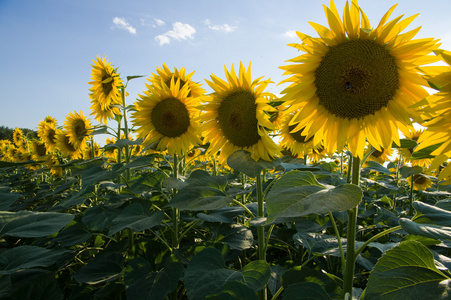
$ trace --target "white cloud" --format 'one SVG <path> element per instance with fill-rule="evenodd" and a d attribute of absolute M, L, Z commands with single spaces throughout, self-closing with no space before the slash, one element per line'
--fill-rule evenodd
<path fill-rule="evenodd" d="M 126 30 L 130 33 L 132 34 L 136 34 L 136 29 L 133 27 L 127 22 L 126 22 L 124 18 L 116 17 L 113 20 L 113 22 L 116 26 L 117 28 Z"/>
<path fill-rule="evenodd" d="M 209 19 L 205 19 L 204 22 L 208 27 L 208 28 L 213 30 L 227 32 L 231 32 L 237 29 L 237 27 L 228 25 L 229 24 L 217 25 L 212 25 Z"/>
<path fill-rule="evenodd" d="M 288 30 L 290 31 L 287 31 L 282 35 L 289 38 L 293 38 L 297 37 L 296 31 L 292 30 Z"/>
<path fill-rule="evenodd" d="M 159 42 L 160 46 L 170 43 L 171 39 L 181 40 L 185 40 L 188 38 L 193 40 L 193 36 L 196 32 L 195 28 L 188 24 L 184 24 L 180 22 L 176 22 L 172 24 L 173 28 L 173 29 L 161 35 L 155 36 L 155 40 Z"/>
<path fill-rule="evenodd" d="M 154 20 L 157 26 L 161 26 L 165 25 L 165 22 L 163 20 L 156 18 L 154 18 Z"/>

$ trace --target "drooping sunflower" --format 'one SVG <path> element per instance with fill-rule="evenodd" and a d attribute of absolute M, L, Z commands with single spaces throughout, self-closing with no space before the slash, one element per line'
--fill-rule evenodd
<path fill-rule="evenodd" d="M 32 140 L 30 144 L 31 146 L 31 151 L 33 159 L 38 161 L 44 159 L 47 153 L 47 150 L 44 142 L 40 140 Z"/>
<path fill-rule="evenodd" d="M 114 118 L 114 114 L 121 115 L 120 110 L 116 107 L 112 107 L 112 105 L 122 105 L 122 98 L 120 93 L 120 89 L 123 85 L 122 79 L 119 76 L 116 69 L 114 69 L 111 63 L 110 64 L 104 55 L 101 60 L 97 55 L 96 61 L 93 60 L 94 65 L 92 65 L 91 78 L 92 81 L 87 83 L 93 85 L 90 89 L 91 93 L 89 96 L 92 104 L 91 109 L 91 114 L 99 121 L 106 124 L 107 120 Z"/>
<path fill-rule="evenodd" d="M 56 133 L 56 146 L 60 151 L 63 156 L 72 159 L 76 159 L 80 158 L 82 153 L 79 148 L 70 142 L 70 137 L 67 131 L 65 130 L 58 129 Z"/>
<path fill-rule="evenodd" d="M 47 117 L 40 121 L 38 125 L 38 128 L 37 133 L 38 137 L 42 139 L 42 134 L 43 136 L 44 132 L 46 125 L 50 125 L 51 127 L 56 128 L 57 127 L 57 123 L 56 119 L 51 116 L 47 116 Z"/>
<path fill-rule="evenodd" d="M 135 104 L 136 111 L 132 113 L 133 125 L 137 128 L 138 138 L 142 138 L 145 145 L 156 144 L 155 149 L 159 151 L 167 150 L 170 156 L 176 154 L 182 156 L 186 154 L 193 145 L 201 143 L 198 133 L 198 122 L 193 119 L 199 111 L 196 108 L 199 103 L 198 97 L 187 96 L 190 91 L 187 83 L 182 86 L 181 80 L 177 79 L 173 76 L 168 87 L 163 81 L 158 85 L 154 84 L 150 85 L 146 84 L 147 89 Z"/>
<path fill-rule="evenodd" d="M 313 136 L 306 140 L 306 136 L 301 135 L 302 130 L 297 131 L 293 132 L 296 126 L 295 124 L 289 126 L 289 124 L 293 117 L 294 113 L 285 114 L 281 122 L 281 128 L 280 135 L 281 139 L 279 143 L 280 147 L 284 149 L 288 150 L 293 157 L 303 157 L 307 156 L 312 153 L 313 149 L 317 149 L 321 147 L 322 144 L 314 145 L 313 140 Z"/>
<path fill-rule="evenodd" d="M 271 80 L 251 79 L 251 66 L 246 70 L 241 62 L 238 77 L 232 65 L 230 72 L 225 68 L 227 82 L 212 74 L 211 77 L 212 81 L 206 80 L 207 84 L 215 91 L 206 98 L 206 103 L 200 108 L 205 112 L 199 119 L 203 122 L 201 129 L 205 137 L 205 141 L 210 143 L 206 154 L 217 154 L 220 150 L 219 162 L 223 163 L 229 155 L 238 150 L 248 150 L 254 160 L 262 159 L 268 161 L 280 154 L 280 150 L 268 134 L 268 130 L 275 130 L 274 126 L 269 120 L 268 112 L 273 112 L 277 110 L 269 105 L 267 96 L 271 94 L 264 91 Z"/>
<path fill-rule="evenodd" d="M 55 149 L 56 145 L 56 135 L 57 129 L 50 124 L 44 124 L 43 126 L 43 130 L 40 136 L 41 140 L 44 142 L 46 147 L 48 151 L 52 151 Z"/>
<path fill-rule="evenodd" d="M 90 121 L 87 117 L 84 116 L 82 111 L 79 112 L 69 113 L 66 117 L 64 128 L 66 130 L 69 137 L 69 142 L 74 145 L 76 149 L 80 149 L 83 150 L 86 146 L 86 141 L 88 137 L 87 135 L 92 132 Z"/>
<path fill-rule="evenodd" d="M 171 72 L 167 65 L 164 62 L 162 67 L 157 67 L 157 74 L 152 73 L 152 76 L 148 80 L 154 85 L 161 85 L 163 82 L 168 88 L 173 77 L 175 82 L 180 78 L 180 89 L 186 85 L 187 85 L 188 91 L 188 97 L 199 97 L 205 94 L 206 91 L 201 87 L 202 84 L 192 81 L 191 78 L 194 73 L 194 71 L 186 75 L 185 74 L 186 70 L 184 66 L 179 70 L 174 67 L 174 72 Z"/>
<path fill-rule="evenodd" d="M 427 176 L 423 174 L 417 174 L 413 175 L 413 189 L 418 191 L 419 190 L 425 190 L 430 187 L 431 187 L 433 183 L 431 179 Z M 407 182 L 408 181 L 410 185 L 412 180 L 412 175 L 407 178 Z"/>
<path fill-rule="evenodd" d="M 320 37 L 316 38 L 297 32 L 302 43 L 289 45 L 305 53 L 290 60 L 293 64 L 281 67 L 290 77 L 282 82 L 293 82 L 282 92 L 285 102 L 291 105 L 291 110 L 297 112 L 292 124 L 297 123 L 297 130 L 304 128 L 303 133 L 308 138 L 314 136 L 315 141 L 323 140 L 327 152 L 332 153 L 338 149 L 343 149 L 346 143 L 354 156 L 362 158 L 367 140 L 377 150 L 390 148 L 393 142 L 399 145 L 398 129 L 405 132 L 411 124 L 411 118 L 416 117 L 415 110 L 410 107 L 428 95 L 427 91 L 423 88 L 427 83 L 418 72 L 418 67 L 436 61 L 430 53 L 438 47 L 437 41 L 432 38 L 420 39 L 412 39 L 420 28 L 403 33 L 404 29 L 412 22 L 417 15 L 401 20 L 402 16 L 396 18 L 391 21 L 387 21 L 396 6 L 391 7 L 382 18 L 376 28 L 372 29 L 368 18 L 355 0 L 346 3 L 342 21 L 333 0 L 330 1 L 330 8 L 324 6 L 330 28 L 310 22 Z"/>
<path fill-rule="evenodd" d="M 426 78 L 440 90 L 440 92 L 433 94 L 427 98 L 428 104 L 423 111 L 434 116 L 431 119 L 423 123 L 427 128 L 418 139 L 419 144 L 415 150 L 418 151 L 432 145 L 442 144 L 430 154 L 436 155 L 431 164 L 431 169 L 437 168 L 444 162 L 451 158 L 451 52 L 440 50 L 435 53 L 445 62 L 450 66 L 437 66 L 425 68 L 427 74 Z M 440 172 L 439 178 L 440 180 L 448 178 L 446 184 L 451 184 L 451 163 Z"/>

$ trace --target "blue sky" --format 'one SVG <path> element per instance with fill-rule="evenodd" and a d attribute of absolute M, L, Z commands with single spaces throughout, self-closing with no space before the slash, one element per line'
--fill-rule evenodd
<path fill-rule="evenodd" d="M 74 111 L 82 111 L 86 115 L 90 114 L 89 85 L 92 60 L 105 54 L 124 78 L 131 75 L 143 75 L 147 77 L 165 62 L 171 69 L 185 66 L 188 73 L 196 71 L 192 79 L 202 83 L 207 92 L 212 92 L 203 79 L 210 79 L 211 73 L 224 79 L 224 66 L 239 66 L 240 60 L 247 66 L 251 61 L 253 78 L 264 76 L 276 82 L 268 87 L 271 92 L 278 93 L 286 86 L 276 84 L 286 78 L 278 66 L 285 65 L 285 61 L 299 55 L 297 51 L 286 44 L 300 41 L 293 33 L 298 31 L 314 36 L 318 36 L 307 22 L 311 21 L 327 26 L 322 4 L 329 6 L 329 1 L 299 0 L 295 1 L 243 0 L 218 0 L 192 1 L 168 0 L 162 1 L 146 0 L 123 1 L 111 0 L 0 0 L 0 34 L 2 41 L 0 48 L 0 125 L 36 129 L 39 121 L 51 114 L 62 125 L 67 114 Z M 360 0 L 359 4 L 375 27 L 385 12 L 394 4 L 399 3 L 390 19 L 405 13 L 405 17 L 421 13 L 407 30 L 423 26 L 416 38 L 433 37 L 441 39 L 443 48 L 451 51 L 451 0 L 414 0 L 384 1 Z M 131 104 L 145 88 L 145 77 L 129 82 L 127 103 Z M 335 0 L 337 8 L 341 13 L 345 0 Z"/>

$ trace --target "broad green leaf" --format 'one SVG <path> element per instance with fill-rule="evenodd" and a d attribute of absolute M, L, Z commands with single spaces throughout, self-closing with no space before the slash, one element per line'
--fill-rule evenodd
<path fill-rule="evenodd" d="M 407 166 L 403 166 L 400 170 L 400 174 L 401 174 L 403 178 L 407 178 L 413 175 L 419 174 L 423 172 L 423 168 L 419 166 L 415 166 L 411 167 Z"/>
<path fill-rule="evenodd" d="M 240 299 L 253 300 L 257 300 L 258 298 L 257 294 L 250 288 L 246 284 L 239 281 L 235 281 L 231 282 L 227 282 L 216 291 L 212 294 L 207 296 L 206 299 L 211 300 L 229 300 Z"/>
<path fill-rule="evenodd" d="M 326 293 L 334 298 L 342 295 L 342 288 L 332 279 L 322 272 L 317 270 L 306 267 L 296 267 L 291 269 L 284 273 L 282 277 L 282 283 L 284 288 L 288 288 L 292 285 L 296 283 L 310 282 L 318 284 Z"/>
<path fill-rule="evenodd" d="M 97 256 L 90 260 L 87 265 L 84 266 L 80 269 L 73 275 L 74 279 L 80 283 L 95 284 L 110 281 L 115 279 L 122 275 L 122 254 L 117 252 L 111 252 L 98 256 Z"/>
<path fill-rule="evenodd" d="M 107 207 L 103 205 L 98 205 L 88 209 L 84 214 L 82 218 L 82 222 L 88 228 L 93 231 L 102 231 L 109 227 L 114 218 L 115 218 L 119 215 L 121 211 L 120 209 Z"/>
<path fill-rule="evenodd" d="M 428 224 L 441 225 L 446 226 L 451 225 L 451 212 L 441 208 L 434 206 L 428 204 L 420 201 L 414 201 L 413 206 L 417 212 L 421 213 L 420 217 L 416 217 L 414 221 L 417 223 Z"/>
<path fill-rule="evenodd" d="M 163 182 L 166 177 L 167 179 L 167 176 L 163 173 L 165 172 L 153 172 L 151 173 L 147 173 L 140 175 L 135 181 L 134 179 L 131 183 L 130 182 L 131 186 L 130 188 L 133 193 L 138 194 L 149 192 L 155 190 L 161 190 L 162 188 Z"/>
<path fill-rule="evenodd" d="M 5 275 L 14 273 L 19 270 L 32 268 L 37 267 L 46 267 L 56 263 L 59 258 L 63 255 L 72 252 L 72 251 L 61 248 L 48 249 L 35 246 L 23 245 L 25 246 L 20 246 L 4 251 L 0 256 L 0 275 Z"/>
<path fill-rule="evenodd" d="M 218 189 L 222 191 L 224 191 L 227 186 L 227 180 L 225 176 L 211 176 L 208 172 L 201 170 L 196 170 L 191 173 L 189 178 L 185 182 L 191 186 L 205 186 Z"/>
<path fill-rule="evenodd" d="M 208 214 L 203 213 L 199 213 L 196 215 L 198 218 L 208 222 L 230 223 L 232 223 L 234 218 L 244 212 L 243 208 L 239 206 L 232 206 L 234 207 L 227 206 L 229 207 L 226 207 L 215 210 L 210 211 Z"/>
<path fill-rule="evenodd" d="M 314 300 L 333 300 L 322 287 L 318 284 L 314 282 L 299 282 L 291 285 L 284 291 L 282 299 L 285 300 L 303 299 Z"/>
<path fill-rule="evenodd" d="M 256 293 L 261 287 L 266 285 L 270 275 L 270 269 L 266 262 L 262 261 L 255 261 L 251 262 L 249 267 L 245 267 L 241 271 L 237 271 L 226 268 L 224 260 L 220 252 L 214 248 L 206 248 L 194 256 L 191 260 L 185 272 L 184 280 L 189 300 L 203 299 L 207 296 L 223 290 L 223 286 L 230 282 L 238 281 L 244 283 Z"/>
<path fill-rule="evenodd" d="M 393 142 L 392 147 L 393 148 L 403 148 L 412 149 L 416 147 L 417 146 L 417 142 L 415 140 L 407 139 L 400 139 L 400 141 L 401 145 L 399 147 L 397 144 Z"/>
<path fill-rule="evenodd" d="M 274 185 L 266 197 L 266 205 L 268 216 L 268 223 L 275 222 L 277 218 L 298 217 L 314 213 L 318 214 L 323 213 L 348 210 L 358 205 L 363 196 L 362 190 L 358 186 L 350 184 L 334 187 L 325 187 L 318 184 L 312 173 L 308 172 L 291 171 L 280 178 Z"/>
<path fill-rule="evenodd" d="M 274 168 L 276 164 L 275 162 L 271 162 L 265 161 L 261 159 L 257 161 L 253 160 L 249 151 L 239 150 L 233 153 L 229 156 L 227 160 L 227 164 L 233 169 L 246 175 L 252 178 L 256 178 L 258 174 L 260 174 L 264 169 L 268 170 Z"/>
<path fill-rule="evenodd" d="M 57 236 L 55 237 L 54 241 L 64 247 L 68 247 L 83 243 L 84 242 L 89 239 L 92 235 L 92 234 L 87 231 L 81 223 L 77 223 L 75 224 L 70 226 L 66 228 L 59 232 Z"/>
<path fill-rule="evenodd" d="M 149 155 L 145 156 L 142 156 L 135 159 L 131 162 L 118 169 L 118 172 L 121 172 L 127 169 L 132 169 L 141 168 L 145 167 L 152 166 L 155 160 L 155 155 Z"/>
<path fill-rule="evenodd" d="M 171 200 L 166 206 L 169 207 L 177 208 L 181 210 L 197 211 L 202 210 L 209 210 L 222 208 L 228 205 L 232 202 L 233 198 L 222 191 L 214 188 L 202 186 L 187 186 L 178 192 Z"/>
<path fill-rule="evenodd" d="M 276 168 L 276 170 L 279 170 L 281 167 L 285 172 L 289 172 L 293 170 L 310 171 L 320 171 L 321 169 L 317 167 L 313 167 L 302 164 L 302 163 L 297 162 L 295 163 L 280 163 Z"/>
<path fill-rule="evenodd" d="M 74 215 L 65 213 L 47 212 L 38 212 L 22 211 L 16 212 L 0 211 L 0 236 L 6 235 L 10 236 L 26 238 L 38 237 L 42 237 L 50 235 L 58 231 L 72 221 Z"/>
<path fill-rule="evenodd" d="M 386 252 L 379 260 L 369 277 L 364 299 L 434 299 L 449 299 L 449 295 L 451 291 L 451 280 L 436 268 L 433 255 L 427 248 L 420 243 L 412 241 L 403 242 L 398 246 Z"/>
<path fill-rule="evenodd" d="M 88 199 L 88 195 L 92 193 L 94 190 L 94 185 L 88 184 L 89 185 L 84 185 L 82 189 L 74 195 L 70 197 L 65 199 L 57 204 L 52 210 L 54 210 L 58 211 L 73 207 L 82 204 Z"/>
<path fill-rule="evenodd" d="M 399 222 L 403 230 L 404 230 L 410 234 L 418 235 L 430 238 L 442 240 L 451 240 L 451 227 L 429 224 L 419 224 L 415 222 L 405 218 L 400 218 Z"/>
<path fill-rule="evenodd" d="M 54 272 L 41 269 L 31 269 L 18 272 L 11 275 L 12 287 L 7 296 L 1 299 L 34 299 L 57 300 L 63 299 L 63 295 L 56 278 Z"/>
<path fill-rule="evenodd" d="M 7 211 L 11 206 L 13 204 L 22 197 L 25 195 L 16 192 L 12 192 L 10 187 L 8 187 L 0 186 L 0 211 Z"/>
<path fill-rule="evenodd" d="M 167 294 L 175 290 L 183 272 L 183 264 L 179 262 L 171 262 L 166 264 L 164 268 L 157 272 L 150 272 L 150 265 L 144 258 L 140 257 L 131 260 L 125 271 L 125 275 L 124 282 L 125 280 L 127 299 L 144 300 L 154 300 L 165 299 Z"/>
<path fill-rule="evenodd" d="M 439 144 L 432 145 L 422 149 L 418 151 L 414 151 L 411 157 L 412 160 L 424 159 L 428 159 L 436 157 L 435 156 L 431 154 L 433 152 L 440 147 L 443 143 L 439 143 Z"/>
<path fill-rule="evenodd" d="M 242 250 L 249 249 L 252 245 L 254 241 L 252 231 L 244 226 L 239 224 L 229 224 L 226 223 L 222 224 L 212 224 L 211 228 L 211 232 L 214 237 L 214 240 L 227 244 L 231 249 Z"/>
<path fill-rule="evenodd" d="M 364 167 L 362 171 L 364 172 L 367 170 L 369 170 L 378 172 L 386 174 L 390 174 L 394 172 L 392 172 L 383 166 L 379 163 L 374 161 L 367 161 L 366 164 L 365 169 Z"/>
<path fill-rule="evenodd" d="M 164 217 L 164 211 L 159 211 L 152 213 L 144 208 L 140 203 L 134 203 L 125 207 L 117 217 L 112 221 L 110 229 L 108 233 L 110 236 L 118 232 L 127 228 L 131 229 L 135 232 L 139 232 L 151 228 L 160 224 Z"/>

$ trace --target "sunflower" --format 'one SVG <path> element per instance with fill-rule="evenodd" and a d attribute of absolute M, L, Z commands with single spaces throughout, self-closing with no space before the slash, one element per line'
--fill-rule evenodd
<path fill-rule="evenodd" d="M 306 140 L 306 136 L 301 135 L 302 130 L 293 132 L 293 129 L 297 126 L 294 124 L 289 126 L 289 124 L 295 114 L 293 113 L 289 114 L 285 114 L 281 122 L 281 134 L 280 132 L 281 139 L 279 143 L 280 147 L 289 151 L 291 156 L 296 157 L 304 157 L 307 155 L 311 154 L 314 148 L 317 149 L 321 147 L 321 144 L 315 145 L 313 143 L 313 136 Z"/>
<path fill-rule="evenodd" d="M 433 183 L 431 179 L 427 176 L 423 174 L 417 174 L 413 175 L 413 189 L 418 191 L 421 190 L 425 190 L 430 187 L 431 187 Z M 410 185 L 412 180 L 412 175 L 407 178 L 407 182 L 408 181 Z"/>
<path fill-rule="evenodd" d="M 100 147 L 98 143 L 96 142 L 94 142 L 94 155 L 93 157 L 93 152 L 92 145 L 88 145 L 87 147 L 83 149 L 83 158 L 86 159 L 92 159 L 100 156 Z"/>
<path fill-rule="evenodd" d="M 151 85 L 145 84 L 148 90 L 144 91 L 144 95 L 139 95 L 140 99 L 135 104 L 136 111 L 132 114 L 133 121 L 133 125 L 137 127 L 138 138 L 142 138 L 144 145 L 156 144 L 155 149 L 159 151 L 168 150 L 169 155 L 176 154 L 182 156 L 187 153 L 194 144 L 201 143 L 198 133 L 198 124 L 193 118 L 198 112 L 197 108 L 199 99 L 196 97 L 188 97 L 189 87 L 187 84 L 182 85 L 180 78 L 176 80 L 173 76 L 168 87 L 162 81 L 160 85 Z"/>
<path fill-rule="evenodd" d="M 441 164 L 451 158 L 451 52 L 439 50 L 435 53 L 445 62 L 450 66 L 437 66 L 424 68 L 427 74 L 426 78 L 437 88 L 441 91 L 427 97 L 428 104 L 424 110 L 427 113 L 435 116 L 421 125 L 428 127 L 422 134 L 418 139 L 419 144 L 415 150 L 416 151 L 420 150 L 429 146 L 442 144 L 430 154 L 437 156 L 433 159 L 430 168 L 433 169 L 438 168 Z M 439 178 L 440 180 L 448 178 L 446 184 L 451 184 L 451 163 L 440 172 Z"/>
<path fill-rule="evenodd" d="M 392 142 L 400 145 L 398 130 L 406 131 L 411 123 L 411 118 L 416 117 L 415 110 L 410 107 L 429 94 L 423 87 L 428 84 L 417 71 L 419 66 L 437 61 L 436 57 L 427 55 L 438 47 L 437 41 L 431 38 L 411 40 L 420 28 L 400 34 L 413 20 L 417 15 L 401 20 L 402 16 L 387 22 L 396 5 L 385 14 L 375 29 L 371 29 L 369 20 L 356 0 L 346 4 L 342 21 L 332 0 L 329 8 L 324 6 L 330 29 L 324 26 L 310 22 L 311 26 L 316 30 L 320 37 L 316 38 L 297 32 L 303 43 L 288 45 L 306 53 L 290 60 L 294 64 L 280 67 L 292 76 L 282 82 L 293 82 L 282 93 L 286 103 L 292 105 L 291 110 L 297 112 L 291 124 L 297 123 L 296 131 L 303 129 L 303 134 L 309 138 L 313 136 L 315 141 L 324 140 L 327 153 L 332 153 L 348 144 L 348 148 L 354 156 L 362 158 L 367 138 L 370 144 L 378 150 L 391 148 Z"/>
<path fill-rule="evenodd" d="M 38 161 L 44 159 L 47 153 L 47 150 L 44 142 L 40 140 L 32 140 L 30 144 L 31 146 L 31 151 L 33 159 Z"/>
<path fill-rule="evenodd" d="M 71 159 L 76 159 L 80 157 L 81 155 L 80 149 L 70 142 L 70 137 L 67 131 L 65 130 L 58 129 L 56 133 L 56 147 L 59 149 L 63 156 L 67 157 Z"/>
<path fill-rule="evenodd" d="M 170 87 L 170 82 L 174 76 L 174 81 L 180 80 L 180 89 L 187 85 L 188 91 L 188 97 L 199 97 L 205 94 L 206 91 L 202 88 L 201 89 L 201 84 L 195 82 L 190 79 L 194 75 L 194 71 L 187 75 L 185 75 L 186 70 L 184 66 L 179 70 L 174 67 L 174 72 L 171 72 L 167 65 L 163 63 L 162 68 L 157 67 L 157 74 L 152 73 L 152 76 L 148 80 L 154 85 L 160 85 L 163 83 L 168 87 Z"/>
<path fill-rule="evenodd" d="M 412 159 L 413 154 L 416 149 L 416 147 L 412 148 L 399 148 L 399 151 L 403 156 L 406 162 L 410 162 L 412 166 L 420 166 L 424 168 L 429 167 L 432 161 L 432 159 Z M 407 132 L 404 132 L 405 138 L 413 140 L 417 142 L 422 134 L 425 132 L 422 129 L 418 130 L 414 129 Z"/>
<path fill-rule="evenodd" d="M 280 150 L 268 134 L 268 130 L 274 130 L 275 126 L 270 122 L 268 112 L 273 112 L 277 110 L 268 104 L 268 98 L 271 94 L 263 91 L 271 81 L 257 79 L 252 82 L 250 63 L 247 71 L 241 62 L 238 76 L 236 75 L 233 64 L 230 73 L 225 66 L 225 74 L 228 82 L 224 81 L 216 76 L 211 74 L 212 81 L 205 80 L 214 91 L 209 97 L 205 98 L 207 102 L 201 108 L 205 113 L 199 119 L 203 122 L 201 129 L 205 136 L 205 141 L 211 142 L 206 154 L 215 154 L 220 151 L 218 159 L 221 164 L 234 152 L 241 149 L 249 151 L 254 160 L 262 159 L 269 161 L 275 156 L 280 154 Z"/>
<path fill-rule="evenodd" d="M 120 93 L 120 89 L 123 85 L 123 83 L 119 76 L 116 69 L 110 64 L 104 55 L 101 60 L 97 55 L 96 61 L 93 60 L 94 64 L 92 66 L 91 79 L 92 81 L 87 83 L 93 85 L 90 89 L 91 93 L 90 96 L 92 105 L 91 108 L 91 113 L 96 119 L 105 124 L 107 120 L 114 118 L 114 114 L 120 115 L 120 111 L 116 107 L 112 107 L 112 105 L 122 105 L 122 98 Z"/>
<path fill-rule="evenodd" d="M 37 133 L 38 137 L 42 139 L 42 137 L 41 137 L 44 133 L 44 132 L 46 125 L 48 125 L 56 129 L 57 123 L 56 119 L 51 116 L 48 116 L 38 123 L 38 128 Z"/>
<path fill-rule="evenodd" d="M 40 136 L 41 140 L 45 143 L 46 148 L 48 151 L 52 151 L 55 149 L 56 145 L 56 135 L 57 129 L 51 124 L 43 124 L 43 129 Z"/>
<path fill-rule="evenodd" d="M 75 146 L 75 148 L 83 150 L 86 146 L 87 135 L 88 135 L 93 131 L 90 129 L 91 125 L 89 119 L 85 117 L 81 111 L 79 113 L 75 112 L 73 113 L 69 113 L 66 117 L 64 128 L 66 130 L 69 137 L 69 142 Z"/>
<path fill-rule="evenodd" d="M 392 148 L 384 149 L 386 148 L 381 148 L 381 151 L 374 149 L 370 156 L 369 154 L 368 160 L 374 161 L 380 163 L 380 164 L 384 164 L 385 162 L 390 161 L 390 157 L 391 157 L 393 153 L 393 149 Z M 369 152 L 372 149 L 368 149 Z"/>
<path fill-rule="evenodd" d="M 60 177 L 61 177 L 63 172 L 63 168 L 57 166 L 60 165 L 60 161 L 58 155 L 54 153 L 50 153 L 47 157 L 45 164 L 49 169 L 50 167 L 50 173 L 55 176 Z"/>
<path fill-rule="evenodd" d="M 27 144 L 26 140 L 23 134 L 23 131 L 19 128 L 15 128 L 13 132 L 13 141 L 15 145 L 15 146 L 19 147 Z"/>

